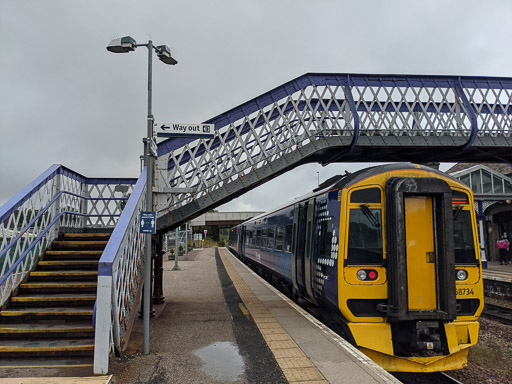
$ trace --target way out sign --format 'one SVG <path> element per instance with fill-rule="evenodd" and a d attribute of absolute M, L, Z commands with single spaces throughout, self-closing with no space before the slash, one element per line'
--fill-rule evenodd
<path fill-rule="evenodd" d="M 194 124 L 184 123 L 165 123 L 167 124 L 162 124 L 157 132 L 157 137 L 178 137 L 201 138 L 214 138 L 214 124 L 204 124 L 198 123 Z"/>
<path fill-rule="evenodd" d="M 139 227 L 139 233 L 146 233 L 155 234 L 156 232 L 156 212 L 141 212 L 140 214 Z"/>

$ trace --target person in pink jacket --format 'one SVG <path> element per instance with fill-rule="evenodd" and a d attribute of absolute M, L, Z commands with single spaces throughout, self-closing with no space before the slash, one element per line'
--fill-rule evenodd
<path fill-rule="evenodd" d="M 508 257 L 509 248 L 510 244 L 508 240 L 502 235 L 500 239 L 500 240 L 497 241 L 497 245 L 499 252 L 499 260 L 501 265 L 507 264 L 508 260 L 507 261 Z"/>

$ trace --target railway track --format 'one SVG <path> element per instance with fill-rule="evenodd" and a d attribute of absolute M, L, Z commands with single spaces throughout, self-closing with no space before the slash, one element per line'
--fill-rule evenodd
<path fill-rule="evenodd" d="M 512 309 L 510 308 L 500 306 L 495 304 L 485 303 L 484 309 L 482 315 L 487 318 L 501 322 L 506 324 L 512 325 Z"/>
<path fill-rule="evenodd" d="M 393 377 L 394 376 L 404 384 L 434 384 L 464 384 L 447 374 L 443 372 L 433 372 L 431 373 L 392 373 Z"/>

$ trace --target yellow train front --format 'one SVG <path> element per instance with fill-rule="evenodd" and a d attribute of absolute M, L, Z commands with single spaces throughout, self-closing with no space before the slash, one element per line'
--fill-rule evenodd
<path fill-rule="evenodd" d="M 232 230 L 229 245 L 241 258 L 282 282 L 296 298 L 302 298 L 318 306 L 328 309 L 343 328 L 348 339 L 363 352 L 388 371 L 429 372 L 462 368 L 467 362 L 468 348 L 477 342 L 479 325 L 477 320 L 483 308 L 483 286 L 473 196 L 469 188 L 445 174 L 427 167 L 411 164 L 394 164 L 375 167 L 329 180 L 316 191 L 287 205 L 253 219 Z"/>

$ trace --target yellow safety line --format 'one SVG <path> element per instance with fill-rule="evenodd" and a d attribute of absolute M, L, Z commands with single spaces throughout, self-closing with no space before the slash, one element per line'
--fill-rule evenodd
<path fill-rule="evenodd" d="M 58 283 L 25 283 L 20 285 L 23 288 L 92 288 L 97 287 L 97 283 Z"/>
<path fill-rule="evenodd" d="M 250 289 L 231 264 L 227 259 L 223 250 L 219 248 L 220 257 L 229 275 L 245 306 L 250 313 L 257 326 L 289 383 L 329 383 L 326 379 L 288 334 L 280 324 L 265 306 Z"/>
<path fill-rule="evenodd" d="M 38 347 L 30 347 L 8 346 L 0 346 L 0 352 L 54 352 L 87 351 L 94 350 L 94 344 L 89 345 L 75 346 Z"/>
<path fill-rule="evenodd" d="M 34 369 L 43 368 L 74 368 L 93 367 L 93 363 L 89 363 L 85 364 L 72 364 L 66 365 L 68 364 L 42 365 L 6 365 L 0 366 L 0 370 L 3 369 L 23 369 L 30 368 Z M 41 381 L 43 379 L 38 378 L 40 381 L 35 381 L 35 383 L 49 383 L 46 381 Z M 0 378 L 0 384 L 8 383 Z M 19 383 L 27 384 L 27 381 L 19 381 Z M 14 383 L 16 382 L 11 382 Z"/>
<path fill-rule="evenodd" d="M 13 334 L 21 333 L 50 333 L 73 332 L 90 332 L 94 331 L 94 327 L 76 327 L 74 328 L 0 328 L 0 333 L 5 334 L 15 333 Z"/>
<path fill-rule="evenodd" d="M 59 251 L 55 250 L 49 251 L 51 250 L 44 252 L 47 254 L 52 255 L 56 255 L 75 254 L 84 254 L 95 255 L 99 255 L 103 253 L 103 251 L 79 250 L 69 250 Z"/>
<path fill-rule="evenodd" d="M 91 276 L 96 275 L 99 273 L 96 271 L 86 271 L 88 272 L 82 271 L 78 272 L 64 271 L 49 271 L 47 272 L 43 271 L 39 271 L 37 272 L 30 272 L 30 275 L 35 277 L 48 276 Z"/>
<path fill-rule="evenodd" d="M 55 315 L 59 315 L 82 316 L 93 316 L 93 311 L 75 311 L 53 312 L 49 312 L 51 311 L 45 312 L 46 311 L 39 312 L 33 311 L 35 312 L 29 311 L 15 311 L 10 310 L 6 311 L 0 311 L 0 316 L 10 316 L 31 315 L 40 316 Z"/>
<path fill-rule="evenodd" d="M 81 296 L 75 297 L 71 296 L 67 297 L 57 297 L 42 296 L 38 297 L 13 297 L 10 302 L 33 302 L 56 301 L 87 301 L 96 300 L 96 296 Z"/>
<path fill-rule="evenodd" d="M 38 264 L 41 265 L 47 266 L 56 265 L 54 266 L 61 265 L 70 265 L 91 264 L 98 264 L 98 261 L 94 260 L 85 260 L 87 261 L 79 260 L 71 260 L 67 261 L 39 261 Z"/>

